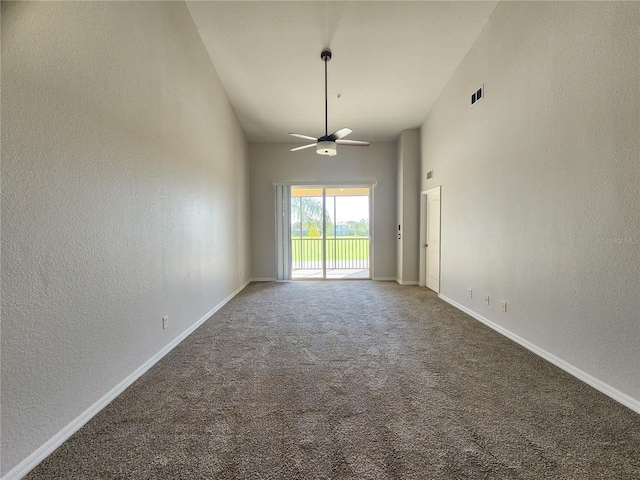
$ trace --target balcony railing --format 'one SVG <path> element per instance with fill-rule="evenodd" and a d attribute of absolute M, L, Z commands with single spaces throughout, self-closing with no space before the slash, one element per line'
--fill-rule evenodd
<path fill-rule="evenodd" d="M 345 238 L 326 238 L 326 269 L 369 269 L 369 237 Z M 323 240 L 319 238 L 292 237 L 291 241 L 292 255 L 292 270 L 309 269 L 322 269 L 322 262 Z"/>

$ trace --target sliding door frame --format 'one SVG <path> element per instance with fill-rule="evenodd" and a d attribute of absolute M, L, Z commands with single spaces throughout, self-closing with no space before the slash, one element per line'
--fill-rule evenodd
<path fill-rule="evenodd" d="M 288 281 L 292 279 L 292 254 L 290 246 L 290 237 L 291 233 L 290 216 L 291 187 L 323 188 L 323 239 L 322 243 L 323 259 L 323 279 L 326 279 L 326 220 L 325 216 L 326 206 L 326 188 L 369 187 L 369 279 L 374 279 L 374 258 L 375 250 L 374 245 L 375 241 L 374 228 L 374 194 L 377 180 L 361 181 L 301 181 L 273 182 L 276 204 L 276 252 L 278 281 Z"/>

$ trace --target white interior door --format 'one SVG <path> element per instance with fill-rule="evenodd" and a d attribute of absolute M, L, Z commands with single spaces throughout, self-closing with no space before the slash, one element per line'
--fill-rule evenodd
<path fill-rule="evenodd" d="M 440 190 L 427 194 L 427 206 L 426 259 L 426 286 L 436 292 L 439 292 L 440 272 Z"/>
<path fill-rule="evenodd" d="M 440 186 L 425 192 L 426 199 L 424 213 L 426 216 L 425 223 L 424 241 L 423 245 L 425 252 L 424 258 L 425 262 L 424 268 L 425 272 L 425 285 L 439 294 L 440 272 L 440 214 L 441 210 L 440 199 Z"/>

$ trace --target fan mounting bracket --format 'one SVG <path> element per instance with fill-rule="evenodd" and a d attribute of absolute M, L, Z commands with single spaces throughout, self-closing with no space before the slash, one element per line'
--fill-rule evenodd
<path fill-rule="evenodd" d="M 330 50 L 323 50 L 321 53 L 321 58 L 324 62 L 328 62 L 331 59 L 332 55 Z"/>

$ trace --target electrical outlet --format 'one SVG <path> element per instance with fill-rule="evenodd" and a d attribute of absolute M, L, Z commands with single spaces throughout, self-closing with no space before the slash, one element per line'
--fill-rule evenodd
<path fill-rule="evenodd" d="M 468 297 L 472 298 L 472 290 L 470 287 L 468 290 Z"/>
<path fill-rule="evenodd" d="M 490 303 L 490 297 L 488 296 L 486 296 L 484 297 L 485 305 L 489 305 Z"/>
<path fill-rule="evenodd" d="M 501 306 L 503 312 L 507 312 L 507 303 L 502 301 Z"/>
<path fill-rule="evenodd" d="M 162 325 L 163 329 L 164 329 L 168 328 L 169 322 L 169 317 L 167 316 L 163 316 L 162 321 Z"/>

